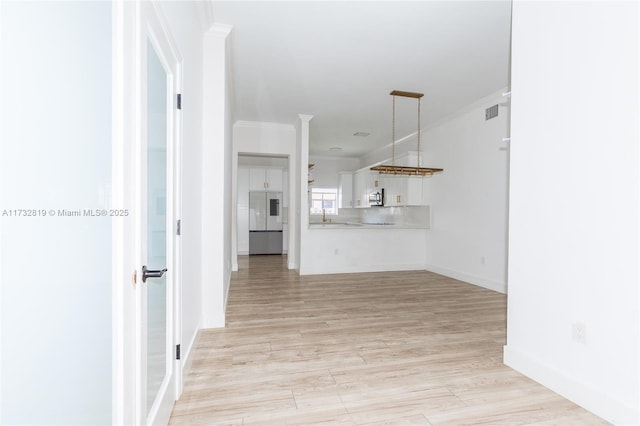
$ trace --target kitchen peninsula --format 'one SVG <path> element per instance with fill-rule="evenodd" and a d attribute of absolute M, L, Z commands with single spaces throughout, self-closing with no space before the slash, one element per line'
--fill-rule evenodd
<path fill-rule="evenodd" d="M 373 207 L 365 209 L 340 209 L 339 214 L 334 216 L 330 216 L 310 215 L 309 222 L 309 229 L 346 229 L 350 228 L 357 229 L 430 229 L 430 206 L 410 206 L 408 207 Z"/>
<path fill-rule="evenodd" d="M 300 269 L 301 274 L 318 274 L 415 270 L 426 269 L 427 249 L 432 217 L 430 178 L 383 175 L 348 159 L 332 159 L 315 157 L 310 159 L 314 164 L 314 181 L 309 190 L 310 206 L 303 218 Z M 336 188 L 335 208 L 332 202 L 318 203 L 319 193 L 330 193 L 331 188 Z M 383 194 L 382 205 L 376 205 L 376 193 Z M 413 162 L 413 158 L 401 160 Z"/>
<path fill-rule="evenodd" d="M 300 230 L 303 235 L 301 250 L 302 254 L 300 269 L 301 275 L 316 274 L 393 271 L 426 269 L 428 229 L 407 228 L 400 225 L 366 225 L 346 224 L 312 224 Z"/>

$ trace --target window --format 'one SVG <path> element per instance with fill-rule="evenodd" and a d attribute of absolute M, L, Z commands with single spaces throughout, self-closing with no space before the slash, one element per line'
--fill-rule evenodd
<path fill-rule="evenodd" d="M 337 188 L 312 188 L 310 214 L 315 215 L 322 215 L 324 210 L 325 215 L 338 215 L 337 196 Z"/>

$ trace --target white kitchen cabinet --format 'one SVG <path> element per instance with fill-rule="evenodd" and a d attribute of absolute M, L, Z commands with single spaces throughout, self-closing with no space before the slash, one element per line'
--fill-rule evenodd
<path fill-rule="evenodd" d="M 338 208 L 349 208 L 354 207 L 353 192 L 353 172 L 339 172 L 338 200 Z"/>
<path fill-rule="evenodd" d="M 403 205 L 404 199 L 402 180 L 401 176 L 391 175 L 383 175 L 382 179 L 382 183 L 384 190 L 384 206 L 399 206 Z"/>
<path fill-rule="evenodd" d="M 383 188 L 379 173 L 365 169 L 354 173 L 353 180 L 353 191 L 354 207 L 359 208 L 366 208 L 370 207 L 369 200 L 369 195 L 374 192 L 376 192 Z"/>
<path fill-rule="evenodd" d="M 267 188 L 271 191 L 283 191 L 283 169 L 279 168 L 273 168 L 269 169 L 266 169 L 266 176 L 265 180 L 267 184 Z"/>
<path fill-rule="evenodd" d="M 249 251 L 249 175 L 250 173 L 248 168 L 244 167 L 238 167 L 238 174 L 237 197 L 237 252 L 241 255 L 246 255 Z"/>
<path fill-rule="evenodd" d="M 362 195 L 363 191 L 362 186 L 362 176 L 358 173 L 354 173 L 353 178 L 353 206 L 357 208 L 362 207 Z"/>
<path fill-rule="evenodd" d="M 412 206 L 417 206 L 428 205 L 423 198 L 423 189 L 424 177 L 414 176 L 406 176 L 405 179 L 405 196 L 406 200 L 403 205 Z"/>
<path fill-rule="evenodd" d="M 381 181 L 382 174 L 380 176 L 379 172 L 373 171 L 368 171 L 367 180 L 367 189 L 368 193 L 375 192 L 376 192 L 383 188 Z"/>
<path fill-rule="evenodd" d="M 367 189 L 367 172 L 360 171 L 353 174 L 353 200 L 355 208 L 362 208 L 369 207 Z"/>
<path fill-rule="evenodd" d="M 267 190 L 270 191 L 283 191 L 283 168 L 250 168 L 249 185 L 249 191 L 256 191 Z"/>
<path fill-rule="evenodd" d="M 423 177 L 415 176 L 393 175 L 386 175 L 383 179 L 383 184 L 385 191 L 385 206 L 417 206 L 424 205 L 423 198 Z"/>
<path fill-rule="evenodd" d="M 266 189 L 265 186 L 265 175 L 266 171 L 262 168 L 258 169 L 252 167 L 249 171 L 250 176 L 249 183 L 249 190 L 262 190 Z"/>

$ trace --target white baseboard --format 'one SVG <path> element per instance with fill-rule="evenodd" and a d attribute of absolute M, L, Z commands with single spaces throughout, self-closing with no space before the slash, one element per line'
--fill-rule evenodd
<path fill-rule="evenodd" d="M 229 293 L 231 285 L 231 276 L 229 275 L 227 280 L 226 287 L 226 291 L 224 295 L 223 306 L 223 311 L 222 315 L 226 318 L 226 311 Z"/>
<path fill-rule="evenodd" d="M 185 383 L 188 373 L 191 368 L 194 356 L 195 350 L 199 342 L 201 333 L 201 329 L 198 329 L 193 335 L 191 340 L 184 349 L 181 349 L 182 365 L 182 372 L 181 370 L 182 378 L 182 383 Z"/>
<path fill-rule="evenodd" d="M 491 290 L 505 294 L 507 293 L 507 287 L 506 283 L 492 280 L 457 271 L 433 265 L 426 265 L 426 269 L 431 272 L 446 276 Z"/>
<path fill-rule="evenodd" d="M 425 264 L 384 265 L 373 264 L 371 265 L 323 265 L 322 267 L 306 268 L 300 270 L 300 275 L 315 275 L 324 274 L 347 273 L 383 272 L 392 271 L 425 270 Z"/>
<path fill-rule="evenodd" d="M 598 416 L 616 425 L 640 425 L 640 412 L 633 408 L 605 394 L 593 387 L 567 376 L 558 370 L 542 363 L 526 354 L 507 345 L 504 349 L 504 364 L 514 369 Z"/>
<path fill-rule="evenodd" d="M 211 315 L 203 321 L 202 329 L 210 329 L 225 328 L 225 316 L 224 312 L 222 313 L 216 313 L 215 315 Z"/>

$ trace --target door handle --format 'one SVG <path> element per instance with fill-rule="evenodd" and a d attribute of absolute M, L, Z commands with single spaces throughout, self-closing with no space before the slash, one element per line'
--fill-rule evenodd
<path fill-rule="evenodd" d="M 145 264 L 142 268 L 142 282 L 145 283 L 148 277 L 149 278 L 158 278 L 162 277 L 167 270 L 167 268 L 166 268 L 159 270 L 149 270 Z"/>

